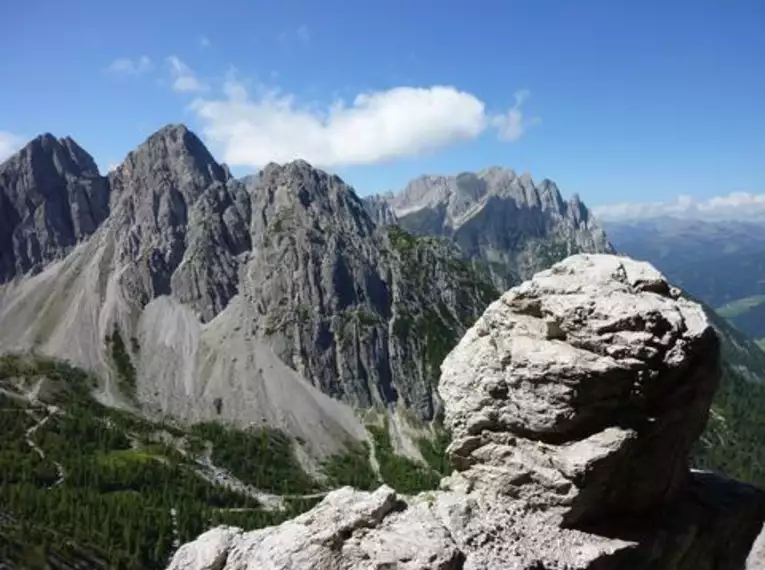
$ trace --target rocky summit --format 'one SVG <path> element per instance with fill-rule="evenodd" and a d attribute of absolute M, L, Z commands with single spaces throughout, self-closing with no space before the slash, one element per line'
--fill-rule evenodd
<path fill-rule="evenodd" d="M 369 494 L 344 487 L 330 494 L 314 509 L 278 526 L 247 532 L 231 527 L 214 528 L 179 549 L 168 567 L 173 570 L 370 569 L 647 570 L 740 570 L 765 519 L 765 493 L 747 485 L 688 468 L 690 447 L 703 430 L 720 374 L 719 341 L 702 308 L 682 296 L 650 265 L 611 255 L 575 255 L 510 290 L 488 308 L 442 363 L 439 391 L 445 405 L 445 421 L 454 438 L 448 452 L 455 472 L 441 482 L 440 491 L 405 497 L 384 486 Z"/>
<path fill-rule="evenodd" d="M 605 234 L 578 195 L 573 195 L 568 201 L 564 200 L 556 184 L 547 178 L 536 184 L 528 173 L 519 175 L 509 168 L 492 167 L 476 173 L 464 172 L 454 176 L 422 176 L 412 181 L 399 193 L 388 193 L 366 198 L 365 203 L 371 216 L 380 224 L 397 224 L 413 234 L 439 236 L 453 241 L 468 258 L 481 260 L 489 269 L 495 285 L 503 290 L 518 283 L 566 256 L 578 253 L 610 253 L 613 249 Z"/>

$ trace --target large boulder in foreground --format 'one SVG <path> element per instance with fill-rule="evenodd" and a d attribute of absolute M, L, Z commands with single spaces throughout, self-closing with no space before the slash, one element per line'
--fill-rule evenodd
<path fill-rule="evenodd" d="M 703 428 L 719 377 L 719 349 L 716 336 L 700 307 L 681 297 L 651 265 L 611 255 L 575 255 L 510 291 L 492 304 L 443 363 L 440 390 L 453 440 L 449 452 L 456 473 L 442 481 L 442 490 L 404 498 L 385 486 L 370 494 L 344 488 L 331 493 L 316 508 L 282 525 L 249 532 L 225 527 L 214 529 L 178 550 L 169 568 L 208 570 L 280 569 L 543 570 L 730 570 L 743 568 L 751 546 L 765 519 L 765 493 L 753 487 L 689 469 L 689 449 Z"/>
<path fill-rule="evenodd" d="M 453 435 L 451 451 L 454 464 L 478 488 L 522 499 L 532 507 L 562 506 L 568 522 L 614 513 L 639 511 L 670 500 L 688 478 L 688 457 L 692 445 L 702 432 L 720 375 L 718 338 L 700 306 L 685 299 L 651 265 L 609 255 L 573 256 L 510 291 L 489 307 L 443 363 L 439 390 L 446 405 L 446 422 Z"/>

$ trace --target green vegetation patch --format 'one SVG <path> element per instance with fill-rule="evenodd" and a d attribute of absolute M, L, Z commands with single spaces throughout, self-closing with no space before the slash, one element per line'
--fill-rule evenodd
<path fill-rule="evenodd" d="M 28 357 L 0 357 L 0 383 L 9 390 L 18 382 L 31 387 L 43 377 L 59 386 L 55 400 L 59 410 L 35 431 L 32 438 L 46 456 L 43 460 L 26 442 L 26 431 L 51 413 L 43 407 L 32 407 L 20 397 L 0 396 L 0 559 L 11 567 L 46 570 L 53 567 L 129 569 L 164 568 L 171 553 L 176 529 L 182 543 L 193 539 L 218 521 L 229 521 L 248 529 L 279 523 L 314 504 L 310 501 L 288 501 L 287 512 L 264 512 L 256 500 L 211 484 L 196 474 L 193 462 L 166 443 L 155 441 L 156 434 L 182 431 L 98 404 L 88 396 L 95 383 L 87 373 L 60 362 Z M 292 492 L 301 492 L 296 480 L 313 489 L 290 453 L 276 457 L 288 449 L 283 436 L 269 432 L 266 437 L 274 436 L 275 444 L 261 441 L 257 460 L 277 464 L 267 475 L 283 482 L 262 485 L 269 490 L 282 486 Z M 251 434 L 230 438 L 228 434 L 214 437 L 224 452 L 232 453 L 236 448 L 231 442 L 251 439 Z M 61 465 L 65 479 L 59 485 L 59 473 L 56 463 Z M 253 450 L 245 445 L 241 450 L 249 457 Z"/>
<path fill-rule="evenodd" d="M 216 423 L 209 422 L 193 425 L 192 435 L 212 443 L 212 460 L 215 465 L 225 468 L 242 481 L 265 491 L 282 494 L 308 494 L 320 490 L 317 482 L 307 475 L 301 467 L 293 451 L 291 439 L 284 433 L 271 428 L 253 428 L 242 431 Z"/>
<path fill-rule="evenodd" d="M 395 225 L 388 226 L 388 235 L 392 248 L 399 252 L 404 253 L 411 252 L 414 248 L 416 244 L 417 238 L 400 227 Z"/>
<path fill-rule="evenodd" d="M 369 461 L 369 445 L 365 442 L 347 444 L 347 449 L 345 453 L 331 456 L 324 460 L 322 467 L 324 473 L 327 477 L 329 486 L 333 488 L 349 485 L 361 490 L 374 490 L 380 483 Z"/>
<path fill-rule="evenodd" d="M 383 481 L 401 493 L 412 494 L 427 490 L 437 489 L 440 482 L 441 476 L 438 472 L 428 466 L 419 463 L 408 458 L 396 454 L 391 443 L 388 428 L 388 419 L 386 418 L 383 426 L 366 426 L 371 434 L 374 441 L 377 460 L 380 466 L 380 473 Z"/>
<path fill-rule="evenodd" d="M 744 314 L 753 308 L 765 303 L 765 295 L 755 295 L 732 301 L 715 310 L 717 313 L 724 318 L 731 319 Z"/>
<path fill-rule="evenodd" d="M 765 383 L 751 382 L 740 379 L 727 363 L 725 364 L 722 382 L 715 398 L 707 427 L 701 439 L 697 443 L 694 456 L 694 466 L 721 472 L 728 476 L 765 488 L 765 446 L 762 441 L 765 434 Z"/>
<path fill-rule="evenodd" d="M 434 429 L 434 435 L 433 439 L 423 437 L 417 440 L 417 444 L 423 457 L 433 470 L 444 476 L 451 474 L 452 468 L 446 451 L 451 441 L 451 437 L 448 431 L 440 424 L 435 424 Z"/>
<path fill-rule="evenodd" d="M 448 322 L 451 317 L 442 302 L 439 306 L 440 310 L 426 309 L 418 320 L 415 329 L 415 334 L 424 341 L 424 353 L 425 363 L 434 385 L 438 382 L 440 375 L 440 366 L 444 359 L 458 342 L 457 333 L 453 322 Z"/>
<path fill-rule="evenodd" d="M 129 354 L 123 341 L 119 328 L 115 327 L 114 332 L 106 337 L 106 344 L 110 351 L 111 358 L 117 373 L 118 385 L 121 392 L 130 399 L 135 400 L 137 387 L 136 371 L 133 365 Z"/>

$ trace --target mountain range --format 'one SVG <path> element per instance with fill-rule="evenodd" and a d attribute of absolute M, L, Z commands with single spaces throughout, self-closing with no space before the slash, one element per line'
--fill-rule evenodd
<path fill-rule="evenodd" d="M 548 178 L 536 185 L 527 172 L 519 176 L 510 168 L 492 167 L 477 173 L 462 173 L 455 176 L 422 176 L 412 181 L 399 193 L 390 193 L 374 196 L 365 200 L 371 216 L 380 224 L 396 224 L 415 235 L 437 236 L 449 239 L 470 259 L 482 262 L 488 269 L 496 285 L 503 290 L 530 277 L 535 273 L 570 255 L 583 252 L 612 252 L 613 248 L 587 208 L 576 194 L 565 202 L 556 184 Z"/>
<path fill-rule="evenodd" d="M 688 219 L 666 216 L 636 220 L 615 220 L 604 222 L 608 235 L 618 250 L 630 256 L 650 261 L 674 282 L 715 309 L 741 330 L 755 339 L 765 339 L 765 224 L 752 220 L 716 220 Z"/>
<path fill-rule="evenodd" d="M 190 541 L 211 519 L 261 525 L 277 519 L 263 506 L 292 495 L 302 505 L 341 483 L 370 489 L 382 480 L 408 492 L 432 487 L 449 468 L 443 453 L 450 438 L 441 425 L 443 407 L 437 391 L 443 360 L 499 293 L 574 253 L 613 253 L 610 239 L 577 195 L 565 201 L 555 183 L 495 167 L 477 173 L 419 177 L 399 192 L 361 198 L 344 181 L 301 160 L 282 165 L 268 164 L 256 175 L 237 180 L 184 125 L 168 125 L 152 135 L 104 177 L 91 156 L 71 139 L 42 134 L 0 166 L 0 354 L 0 391 L 5 409 L 30 419 L 6 429 L 0 456 L 24 466 L 3 483 L 10 512 L 0 511 L 0 535 L 13 545 L 12 557 L 36 556 L 49 565 L 53 555 L 82 562 L 82 568 L 100 568 L 105 554 L 94 547 L 80 557 L 67 549 L 32 553 L 14 516 L 28 521 L 47 508 L 67 521 L 81 546 L 91 528 L 116 522 L 95 517 L 125 508 L 113 493 L 146 489 L 145 512 L 164 512 L 156 545 L 150 515 L 136 515 L 136 525 L 108 532 L 106 552 L 139 568 L 166 560 L 178 537 Z M 712 420 L 696 452 L 697 463 L 760 483 L 765 481 L 759 448 L 765 414 L 765 355 L 745 336 L 708 310 L 722 340 L 726 381 L 714 405 Z M 616 249 L 638 258 L 653 257 L 653 252 L 623 249 L 624 235 L 616 231 Z M 49 505 L 47 491 L 60 485 L 66 501 Z M 65 454 L 67 436 L 82 457 Z M 167 515 L 180 503 L 186 504 L 183 516 Z M 118 434 L 104 440 L 101 425 Z M 127 547 L 111 535 L 130 536 Z"/>
<path fill-rule="evenodd" d="M 244 182 L 233 178 L 225 165 L 218 164 L 197 136 L 181 125 L 169 125 L 152 135 L 106 176 L 100 175 L 91 156 L 71 139 L 40 135 L 0 167 L 0 261 L 0 350 L 18 353 L 34 352 L 70 361 L 103 379 L 98 391 L 102 402 L 192 421 L 219 419 L 245 425 L 266 423 L 306 442 L 310 456 L 336 452 L 339 444 L 367 438 L 355 411 L 399 407 L 423 422 L 434 419 L 440 407 L 433 389 L 444 355 L 503 287 L 575 251 L 610 251 L 609 244 L 577 197 L 566 203 L 552 181 L 535 186 L 529 177 L 498 169 L 452 177 L 429 177 L 413 181 L 401 195 L 363 200 L 339 178 L 297 161 L 284 165 L 270 164 Z M 124 347 L 124 363 L 114 357 L 115 341 Z M 380 218 L 382 210 L 391 211 L 399 226 Z M 443 231 L 424 237 L 437 219 Z M 416 220 L 433 220 L 430 225 L 417 225 Z"/>

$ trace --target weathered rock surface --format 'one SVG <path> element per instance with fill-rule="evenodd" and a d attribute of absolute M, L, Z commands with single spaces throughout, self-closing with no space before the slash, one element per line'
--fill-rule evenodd
<path fill-rule="evenodd" d="M 464 172 L 456 176 L 423 176 L 410 182 L 402 192 L 383 194 L 366 199 L 367 209 L 378 223 L 395 223 L 417 235 L 430 235 L 448 238 L 458 245 L 467 258 L 482 261 L 489 267 L 496 286 L 503 290 L 568 256 L 577 253 L 596 253 L 613 251 L 603 231 L 576 194 L 565 202 L 555 183 L 546 179 L 536 185 L 528 174 L 518 175 L 510 169 L 493 167 L 477 173 Z"/>
<path fill-rule="evenodd" d="M 353 406 L 364 408 L 400 403 L 414 410 L 423 419 L 432 419 L 438 405 L 434 388 L 439 373 L 438 366 L 449 348 L 497 294 L 488 282 L 473 271 L 453 248 L 434 239 L 415 239 L 396 228 L 377 228 L 354 191 L 339 178 L 315 169 L 302 160 L 285 165 L 268 164 L 257 178 L 249 181 L 252 204 L 252 252 L 241 282 L 242 297 L 256 310 L 253 330 L 285 362 L 320 387 L 322 391 Z"/>
<path fill-rule="evenodd" d="M 455 473 L 442 481 L 441 490 L 404 498 L 385 486 L 369 494 L 346 488 L 331 493 L 316 508 L 282 525 L 245 533 L 231 528 L 213 530 L 179 550 L 169 567 L 225 570 L 264 569 L 403 569 L 634 570 L 741 570 L 765 519 L 765 492 L 709 473 L 693 472 L 688 468 L 690 446 L 703 428 L 719 375 L 719 348 L 716 335 L 699 305 L 682 298 L 652 266 L 612 255 L 576 255 L 511 290 L 493 303 L 443 362 L 440 390 L 453 440 L 449 450 Z"/>
<path fill-rule="evenodd" d="M 18 153 L 0 165 L 0 284 L 31 271 L 39 271 L 44 265 L 69 253 L 76 244 L 94 233 L 109 213 L 109 187 L 106 179 L 100 175 L 93 159 L 70 138 L 57 139 L 45 133 L 31 141 Z"/>
<path fill-rule="evenodd" d="M 746 570 L 762 570 L 765 566 L 765 527 L 763 529 L 755 541 L 746 563 Z"/>
<path fill-rule="evenodd" d="M 243 257 L 251 246 L 249 231 L 250 203 L 244 185 L 232 178 L 226 169 L 217 163 L 199 139 L 182 125 L 170 125 L 155 133 L 142 145 L 128 155 L 123 163 L 109 175 L 113 211 L 109 223 L 117 242 L 117 256 L 121 264 L 128 266 L 122 282 L 132 298 L 144 304 L 154 297 L 172 294 L 182 302 L 191 305 L 203 321 L 208 321 L 220 312 L 238 291 L 238 270 Z"/>
<path fill-rule="evenodd" d="M 480 485 L 489 480 L 482 474 L 490 472 L 490 485 L 533 503 L 565 505 L 568 521 L 619 509 L 630 511 L 666 502 L 687 479 L 688 452 L 704 427 L 720 373 L 718 340 L 701 307 L 684 299 L 650 265 L 612 256 L 573 256 L 506 293 L 489 308 L 444 362 L 439 391 L 449 403 L 445 418 L 453 433 L 452 454 L 467 478 Z"/>

